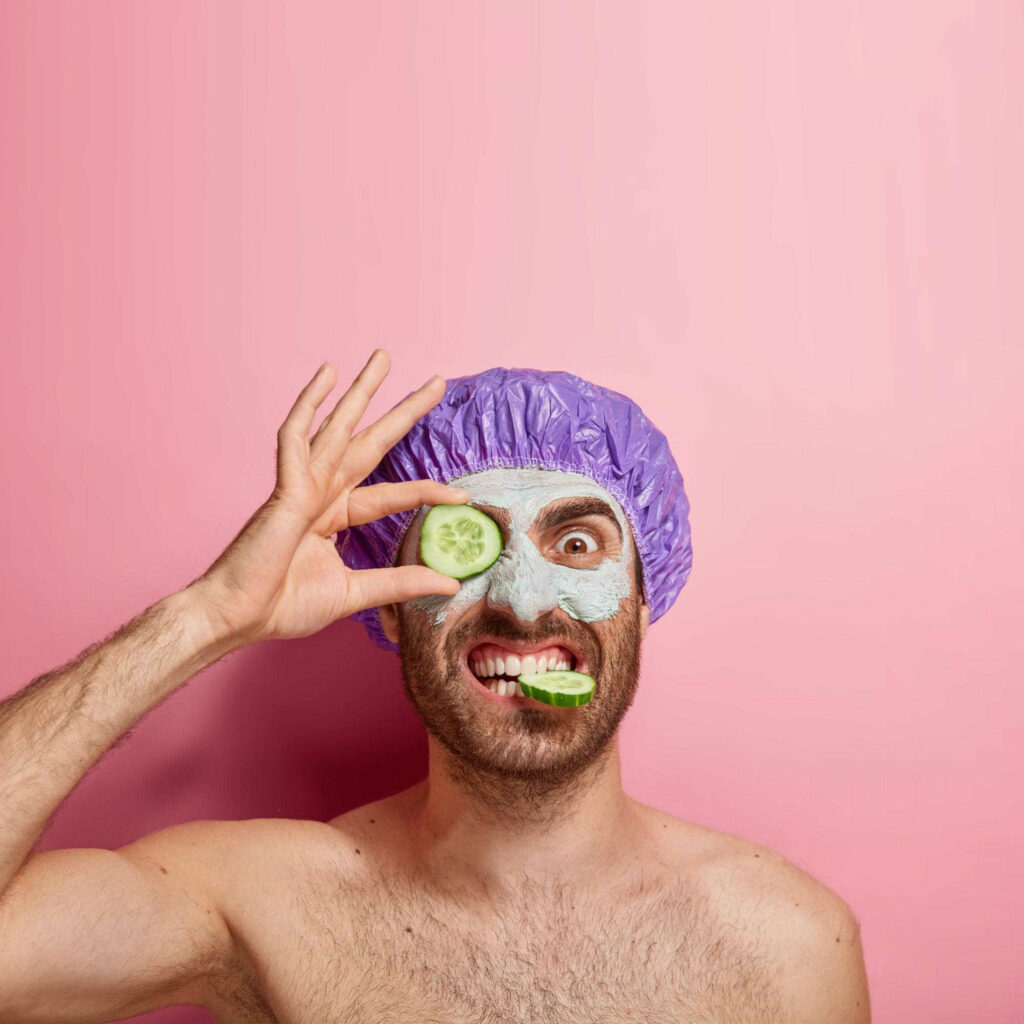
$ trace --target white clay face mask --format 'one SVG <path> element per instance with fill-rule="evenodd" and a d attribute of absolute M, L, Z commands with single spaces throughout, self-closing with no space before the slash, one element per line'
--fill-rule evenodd
<path fill-rule="evenodd" d="M 443 626 L 449 612 L 462 613 L 487 595 L 496 604 L 507 606 L 518 619 L 529 622 L 558 607 L 578 621 L 593 622 L 614 617 L 632 589 L 632 546 L 629 525 L 619 503 L 612 494 L 591 479 L 579 474 L 534 468 L 509 469 L 497 468 L 461 477 L 449 482 L 465 489 L 471 494 L 470 501 L 508 512 L 507 538 L 501 556 L 488 569 L 464 580 L 458 595 L 433 595 L 409 599 L 406 606 L 433 617 L 434 625 Z M 565 498 L 598 497 L 611 507 L 623 536 L 618 558 L 608 553 L 586 568 L 554 563 L 538 549 L 528 534 L 542 509 Z M 420 527 L 427 510 L 425 506 L 412 522 L 405 540 L 409 552 L 418 549 Z M 565 534 L 576 533 L 579 527 L 565 526 Z M 597 542 L 585 532 L 592 550 Z"/>

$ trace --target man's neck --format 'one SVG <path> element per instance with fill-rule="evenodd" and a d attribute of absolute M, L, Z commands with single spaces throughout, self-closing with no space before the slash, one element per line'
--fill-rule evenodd
<path fill-rule="evenodd" d="M 451 754 L 429 735 L 430 765 L 428 778 L 408 792 L 408 812 L 413 854 L 430 876 L 459 887 L 489 892 L 514 892 L 525 879 L 542 884 L 565 880 L 580 881 L 612 877 L 630 859 L 637 856 L 644 828 L 636 803 L 622 790 L 617 736 L 612 739 L 605 756 L 565 789 L 532 796 L 528 785 L 508 783 L 503 790 L 501 778 L 476 779 L 468 786 Z"/>

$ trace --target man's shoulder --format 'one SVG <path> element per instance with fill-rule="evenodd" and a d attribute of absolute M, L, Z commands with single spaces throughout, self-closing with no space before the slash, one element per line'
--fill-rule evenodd
<path fill-rule="evenodd" d="M 776 850 L 729 833 L 680 819 L 666 813 L 648 808 L 652 812 L 653 828 L 663 828 L 669 857 L 679 870 L 698 874 L 708 894 L 749 911 L 755 906 L 790 918 L 803 916 L 792 913 L 798 909 L 815 918 L 852 915 L 852 910 L 837 893 Z"/>
<path fill-rule="evenodd" d="M 192 873 L 214 888 L 231 891 L 243 883 L 285 885 L 301 877 L 306 869 L 315 874 L 326 872 L 340 878 L 368 859 L 357 855 L 361 846 L 385 847 L 401 812 L 400 794 L 355 808 L 328 821 L 291 818 L 258 818 L 231 820 L 203 819 L 174 825 L 146 835 L 131 845 L 131 851 L 143 854 L 164 853 L 190 869 Z"/>
<path fill-rule="evenodd" d="M 870 1011 L 859 924 L 851 907 L 837 892 L 774 849 L 722 832 L 676 819 L 673 827 L 665 818 L 661 822 L 673 839 L 679 869 L 699 878 L 701 889 L 714 907 L 721 926 L 744 936 L 773 968 L 779 990 L 789 1006 L 787 1019 L 795 1023 L 827 1020 L 836 1024 L 870 1021 Z"/>
<path fill-rule="evenodd" d="M 149 835 L 185 847 L 229 847 L 234 844 L 247 845 L 251 843 L 276 845 L 307 842 L 319 838 L 326 839 L 335 833 L 329 824 L 317 820 L 282 818 L 252 818 L 248 819 L 198 819 L 167 827 Z"/>
<path fill-rule="evenodd" d="M 318 854 L 337 846 L 339 833 L 328 824 L 314 820 L 275 818 L 254 818 L 235 820 L 201 819 L 173 825 L 145 835 L 122 849 L 126 855 L 147 857 L 162 856 L 177 863 L 184 874 L 192 875 L 206 887 L 214 889 L 231 888 L 249 876 L 254 877 L 266 872 L 269 876 L 278 875 L 284 865 L 312 859 Z"/>
<path fill-rule="evenodd" d="M 749 928 L 770 962 L 776 967 L 778 987 L 789 1003 L 788 1020 L 795 1023 L 827 1020 L 835 1024 L 859 1024 L 870 1020 L 870 1008 L 859 923 L 852 908 L 839 894 L 774 849 L 730 837 L 719 859 L 708 867 L 713 892 L 737 926 Z"/>
<path fill-rule="evenodd" d="M 734 896 L 746 903 L 754 896 L 768 906 L 800 907 L 814 913 L 840 909 L 847 906 L 836 892 L 775 849 L 731 834 L 709 830 L 712 834 L 704 840 L 709 852 L 705 859 L 705 866 L 709 877 L 720 890 L 723 897 Z"/>
<path fill-rule="evenodd" d="M 824 929 L 835 937 L 837 927 L 841 932 L 858 925 L 852 909 L 842 897 L 820 880 L 774 849 L 732 836 L 725 836 L 717 855 L 707 860 L 705 873 L 710 889 L 722 903 L 768 924 L 780 935 L 797 938 L 810 930 Z"/>

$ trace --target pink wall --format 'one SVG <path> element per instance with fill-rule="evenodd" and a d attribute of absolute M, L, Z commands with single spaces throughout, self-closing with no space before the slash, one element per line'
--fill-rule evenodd
<path fill-rule="evenodd" d="M 454 376 L 501 364 L 567 369 L 634 396 L 672 440 L 693 505 L 694 571 L 676 606 L 651 630 L 638 699 L 623 728 L 624 773 L 632 795 L 678 815 L 773 846 L 846 897 L 861 919 L 876 1022 L 1011 1022 L 1024 1015 L 1018 917 L 1024 895 L 1021 754 L 1021 416 L 1024 238 L 1021 5 L 1012 2 L 662 3 L 166 3 L 0 2 L 0 326 L 3 366 L 4 695 L 55 666 L 203 571 L 272 488 L 275 433 L 297 390 L 325 358 L 347 382 L 377 344 L 389 348 L 395 368 L 369 411 L 378 415 L 433 372 Z M 87 777 L 59 812 L 42 846 L 111 846 L 184 819 L 332 815 L 415 782 L 425 768 L 425 739 L 401 692 L 396 662 L 345 620 L 306 640 L 263 644 L 232 656 L 173 696 Z M 194 1010 L 169 1010 L 146 1018 L 169 1024 L 210 1019 Z"/>

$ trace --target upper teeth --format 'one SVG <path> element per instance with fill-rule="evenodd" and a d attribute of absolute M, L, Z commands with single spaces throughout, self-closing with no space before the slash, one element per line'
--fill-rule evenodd
<path fill-rule="evenodd" d="M 472 666 L 474 673 L 480 677 L 491 677 L 505 675 L 537 674 L 552 670 L 568 670 L 571 664 L 567 661 L 543 656 L 539 658 L 529 655 L 521 657 L 511 654 L 504 658 L 497 656 L 490 658 L 473 660 Z"/>
<path fill-rule="evenodd" d="M 507 651 L 502 653 L 491 645 L 480 650 L 480 655 L 473 658 L 471 662 L 472 671 L 478 678 L 490 678 L 503 675 L 518 676 L 522 674 L 533 674 L 556 670 L 569 670 L 571 664 L 563 651 L 555 650 L 521 656 Z"/>

